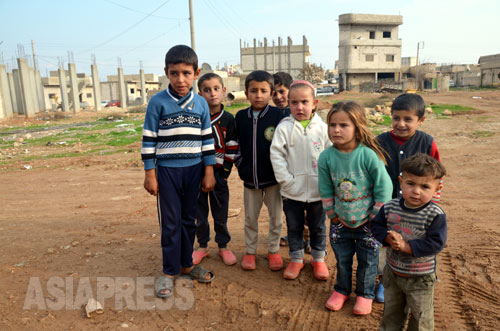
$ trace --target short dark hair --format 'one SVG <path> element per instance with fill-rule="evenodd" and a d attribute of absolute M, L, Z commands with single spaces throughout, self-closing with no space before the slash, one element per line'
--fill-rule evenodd
<path fill-rule="evenodd" d="M 396 98 L 392 104 L 391 109 L 391 115 L 395 111 L 401 110 L 406 111 L 414 111 L 416 115 L 417 115 L 419 119 L 423 118 L 425 114 L 425 103 L 423 98 L 417 94 L 413 94 L 405 93 L 400 95 Z"/>
<path fill-rule="evenodd" d="M 278 72 L 274 74 L 273 73 L 274 82 L 274 86 L 278 85 L 282 85 L 289 89 L 290 89 L 290 86 L 293 81 L 293 79 L 290 74 L 289 74 L 285 72 Z"/>
<path fill-rule="evenodd" d="M 418 177 L 430 176 L 436 179 L 440 179 L 446 175 L 446 170 L 442 164 L 438 160 L 427 154 L 417 153 L 409 158 L 402 161 L 401 166 L 402 172 L 411 174 Z"/>
<path fill-rule="evenodd" d="M 191 47 L 184 45 L 177 45 L 170 48 L 165 57 L 165 67 L 168 71 L 168 64 L 175 64 L 184 63 L 188 65 L 192 65 L 195 72 L 197 71 L 198 67 L 198 58 L 195 52 Z"/>
<path fill-rule="evenodd" d="M 224 86 L 224 84 L 222 79 L 218 74 L 212 73 L 206 73 L 198 79 L 197 86 L 200 91 L 203 83 L 204 82 L 211 79 L 218 79 L 218 80 L 223 88 Z"/>
<path fill-rule="evenodd" d="M 269 83 L 271 91 L 272 91 L 274 87 L 274 83 L 273 76 L 269 73 L 266 71 L 261 70 L 257 70 L 252 72 L 246 77 L 245 82 L 245 91 L 248 91 L 248 88 L 251 81 L 261 82 L 265 82 Z"/>

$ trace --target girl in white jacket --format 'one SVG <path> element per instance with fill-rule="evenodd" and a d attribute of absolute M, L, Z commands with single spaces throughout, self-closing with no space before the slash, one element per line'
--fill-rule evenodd
<path fill-rule="evenodd" d="M 296 279 L 304 265 L 304 246 L 303 235 L 305 219 L 309 225 L 312 262 L 314 277 L 320 280 L 326 280 L 329 276 L 328 269 L 324 261 L 326 242 L 326 234 L 325 215 L 320 198 L 318 188 L 318 176 L 317 161 L 321 152 L 331 145 L 328 135 L 327 125 L 323 121 L 315 112 L 318 102 L 315 96 L 315 90 L 312 84 L 304 80 L 297 80 L 290 85 L 289 96 L 290 117 L 284 118 L 276 128 L 271 147 L 271 160 L 275 176 L 280 186 L 287 226 L 290 256 L 291 260 L 284 272 L 284 279 Z"/>

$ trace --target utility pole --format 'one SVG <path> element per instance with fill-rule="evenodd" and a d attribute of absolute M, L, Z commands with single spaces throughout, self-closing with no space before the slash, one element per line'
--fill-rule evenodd
<path fill-rule="evenodd" d="M 37 69 L 37 63 L 36 58 L 34 45 L 34 41 L 32 39 L 31 41 L 32 48 L 33 60 L 33 64 L 34 70 L 36 73 Z"/>
<path fill-rule="evenodd" d="M 192 0 L 189 0 L 189 11 L 190 29 L 191 43 L 191 47 L 195 52 L 196 50 L 195 39 L 194 26 L 193 9 Z"/>
<path fill-rule="evenodd" d="M 417 50 L 416 67 L 416 71 L 415 75 L 416 83 L 416 87 L 419 91 L 420 88 L 419 87 L 418 75 L 419 57 L 419 49 L 423 49 L 424 47 L 424 42 L 422 41 L 417 43 Z M 420 48 L 420 44 L 422 45 Z"/>
<path fill-rule="evenodd" d="M 192 1 L 193 0 L 189 0 L 189 12 L 190 28 L 191 44 L 191 48 L 196 52 L 195 38 L 194 27 L 193 7 Z M 193 89 L 194 93 L 198 93 L 197 80 L 195 80 L 193 85 Z"/>

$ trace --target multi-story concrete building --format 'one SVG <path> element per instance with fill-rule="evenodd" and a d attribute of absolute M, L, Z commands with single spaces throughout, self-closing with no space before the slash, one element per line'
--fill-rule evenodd
<path fill-rule="evenodd" d="M 401 69 L 401 50 L 402 42 L 398 34 L 398 26 L 403 23 L 402 16 L 398 15 L 345 14 L 339 16 L 339 66 L 340 88 L 349 90 L 358 88 L 361 84 L 369 82 L 373 83 L 384 79 L 399 80 Z"/>
<path fill-rule="evenodd" d="M 481 86 L 500 85 L 500 53 L 498 54 L 490 55 L 486 56 L 482 56 L 479 58 L 479 62 L 481 73 L 481 80 L 480 82 Z"/>
<path fill-rule="evenodd" d="M 308 63 L 308 58 L 310 55 L 310 50 L 305 36 L 303 36 L 303 45 L 293 45 L 291 38 L 288 36 L 287 45 L 283 44 L 282 39 L 278 36 L 278 41 L 276 46 L 274 39 L 269 45 L 267 38 L 262 42 L 257 43 L 256 39 L 253 40 L 253 48 L 246 42 L 242 47 L 240 39 L 240 58 L 241 68 L 244 76 L 255 70 L 263 70 L 274 73 L 282 71 L 287 72 L 294 78 L 298 77 L 302 70 Z"/>

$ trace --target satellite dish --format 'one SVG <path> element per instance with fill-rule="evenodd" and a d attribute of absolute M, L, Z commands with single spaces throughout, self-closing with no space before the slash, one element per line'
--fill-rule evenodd
<path fill-rule="evenodd" d="M 212 71 L 212 70 L 211 66 L 207 63 L 203 63 L 201 67 L 202 71 Z"/>

